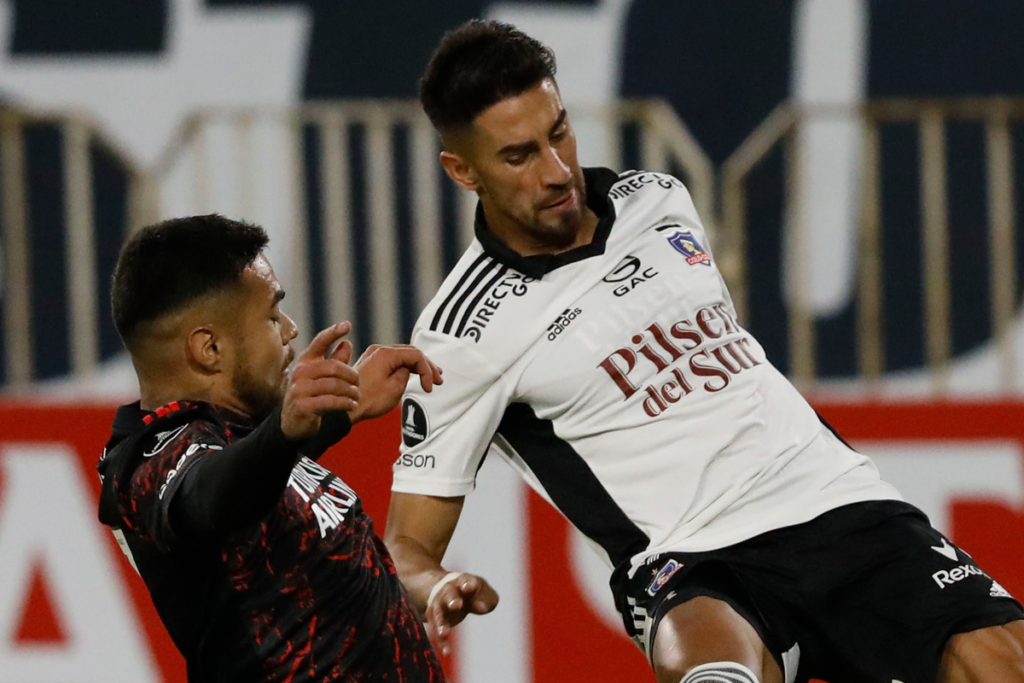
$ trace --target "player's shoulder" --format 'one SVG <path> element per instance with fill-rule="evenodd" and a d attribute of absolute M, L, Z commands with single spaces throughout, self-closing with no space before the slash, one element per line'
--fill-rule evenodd
<path fill-rule="evenodd" d="M 629 170 L 618 174 L 613 178 L 609 177 L 606 181 L 608 198 L 615 204 L 618 215 L 640 206 L 668 202 L 681 202 L 692 207 L 692 200 L 686 186 L 681 180 L 670 174 L 645 170 Z"/>
<path fill-rule="evenodd" d="M 419 317 L 414 332 L 414 343 L 467 349 L 488 354 L 501 350 L 508 338 L 496 332 L 498 328 L 516 324 L 516 319 L 531 320 L 533 303 L 528 296 L 537 280 L 520 272 L 487 253 L 479 241 L 475 240 L 446 278 L 436 294 Z"/>
<path fill-rule="evenodd" d="M 205 453 L 223 449 L 232 439 L 230 423 L 212 406 L 206 404 L 181 402 L 162 407 L 149 416 L 145 436 L 138 441 L 137 446 L 139 458 L 138 470 L 162 472 L 175 467 L 179 461 L 201 452 Z"/>

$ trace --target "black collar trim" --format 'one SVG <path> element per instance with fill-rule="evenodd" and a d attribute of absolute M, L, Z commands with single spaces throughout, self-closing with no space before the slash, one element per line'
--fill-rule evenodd
<path fill-rule="evenodd" d="M 619 178 L 614 171 L 604 168 L 585 168 L 583 172 L 586 188 L 586 202 L 588 207 L 595 212 L 599 219 L 592 242 L 557 254 L 524 256 L 512 250 L 488 229 L 482 206 L 478 202 L 475 221 L 475 236 L 483 247 L 485 253 L 501 263 L 529 277 L 540 279 L 546 274 L 562 266 L 603 254 L 615 220 L 614 206 L 608 195 L 609 190 Z"/>

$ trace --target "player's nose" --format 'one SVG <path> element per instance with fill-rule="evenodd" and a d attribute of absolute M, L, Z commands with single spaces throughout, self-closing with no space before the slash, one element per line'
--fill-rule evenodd
<path fill-rule="evenodd" d="M 298 329 L 296 324 L 289 316 L 282 314 L 284 318 L 284 322 L 282 326 L 282 339 L 284 344 L 288 344 L 298 336 Z"/>
<path fill-rule="evenodd" d="M 572 178 L 571 170 L 568 164 L 561 157 L 557 149 L 552 146 L 547 146 L 542 152 L 542 161 L 541 166 L 542 180 L 545 186 L 558 186 L 568 184 Z"/>

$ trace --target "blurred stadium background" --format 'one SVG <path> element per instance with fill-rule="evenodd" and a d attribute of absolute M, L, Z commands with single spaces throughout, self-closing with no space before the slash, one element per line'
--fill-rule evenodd
<path fill-rule="evenodd" d="M 457 192 L 436 163 L 437 139 L 415 101 L 416 79 L 443 30 L 476 16 L 510 20 L 557 50 L 560 86 L 576 127 L 583 164 L 670 171 L 685 180 L 709 229 L 745 324 L 825 416 L 858 447 L 874 456 L 884 474 L 1018 596 L 1024 594 L 1024 342 L 1021 289 L 1024 242 L 1017 218 L 1024 186 L 1024 5 L 1014 0 L 575 0 L 522 2 L 390 0 L 0 0 L 0 598 L 0 683 L 184 681 L 184 666 L 157 622 L 142 585 L 95 518 L 96 465 L 116 403 L 136 398 L 133 373 L 110 321 L 107 287 L 119 246 L 131 231 L 162 217 L 214 211 L 264 224 L 272 235 L 270 257 L 289 293 L 286 306 L 306 335 L 338 319 L 353 319 L 358 344 L 406 341 L 417 315 L 470 238 L 474 197 Z M 457 683 L 653 680 L 611 608 L 606 570 L 576 533 L 500 466 L 488 461 L 451 550 L 451 565 L 486 575 L 504 596 L 497 614 L 465 623 L 448 667 Z M 398 432 L 396 420 L 362 426 L 330 459 L 382 526 Z"/>

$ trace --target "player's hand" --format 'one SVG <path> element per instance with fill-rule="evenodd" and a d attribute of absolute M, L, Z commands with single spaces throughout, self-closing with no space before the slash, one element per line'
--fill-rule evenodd
<path fill-rule="evenodd" d="M 442 653 L 446 655 L 451 654 L 450 638 L 453 628 L 464 620 L 468 614 L 487 614 L 494 610 L 498 603 L 499 597 L 495 590 L 481 577 L 470 574 L 462 574 L 443 586 L 434 597 L 433 601 L 428 605 L 425 620 L 428 633 L 432 636 Z"/>
<path fill-rule="evenodd" d="M 419 349 L 409 345 L 381 346 L 372 344 L 363 354 L 355 365 L 360 377 L 361 398 L 358 407 L 349 412 L 349 416 L 353 424 L 361 420 L 379 417 L 393 410 L 398 404 L 405 390 L 411 373 L 418 374 L 424 391 L 431 392 L 434 384 L 443 384 L 441 369 L 430 361 Z"/>
<path fill-rule="evenodd" d="M 283 400 L 281 415 L 281 427 L 284 434 L 289 440 L 302 440 L 316 435 L 320 427 L 322 414 L 333 411 L 352 411 L 357 408 L 360 397 L 360 378 L 355 369 L 348 365 L 352 352 L 352 343 L 344 339 L 332 352 L 331 348 L 351 330 L 351 323 L 343 322 L 321 331 L 313 340 L 307 349 L 299 355 Z"/>

